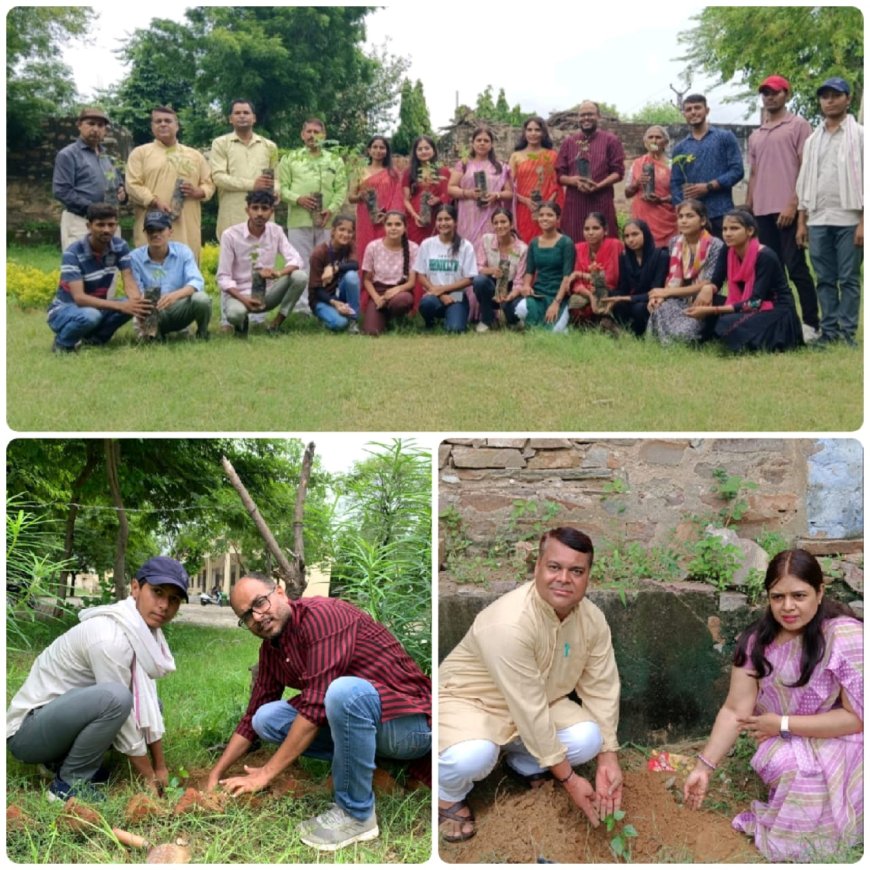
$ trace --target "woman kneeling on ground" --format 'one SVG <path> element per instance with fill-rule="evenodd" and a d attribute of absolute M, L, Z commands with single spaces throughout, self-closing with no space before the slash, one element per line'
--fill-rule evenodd
<path fill-rule="evenodd" d="M 506 207 L 497 207 L 492 216 L 493 233 L 485 233 L 476 247 L 478 274 L 474 279 L 472 287 L 480 308 L 480 320 L 476 328 L 476 332 L 487 332 L 495 322 L 495 307 L 500 307 L 508 324 L 516 324 L 518 320 L 514 312 L 515 302 L 520 296 L 520 290 L 526 269 L 527 245 L 519 239 L 513 225 L 513 216 Z"/>
<path fill-rule="evenodd" d="M 398 211 L 388 211 L 384 219 L 385 237 L 369 243 L 364 254 L 362 267 L 364 288 L 363 301 L 363 332 L 368 335 L 380 336 L 386 329 L 389 321 L 405 317 L 414 307 L 414 288 L 418 277 L 412 266 L 419 247 L 408 239 L 406 215 Z"/>
<path fill-rule="evenodd" d="M 824 577 L 817 559 L 803 549 L 778 552 L 768 567 L 764 583 L 769 603 L 762 617 L 746 629 L 737 643 L 728 696 L 716 719 L 712 733 L 684 787 L 685 804 L 697 810 L 706 796 L 711 776 L 743 731 L 759 744 L 750 764 L 770 789 L 768 803 L 757 801 L 733 820 L 733 827 L 753 837 L 757 847 L 770 862 L 849 860 L 836 855 L 863 840 L 863 627 L 848 607 L 825 598 Z"/>
<path fill-rule="evenodd" d="M 727 296 L 723 304 L 695 304 L 686 313 L 698 319 L 716 316 L 715 333 L 731 351 L 754 350 L 781 351 L 803 346 L 802 331 L 792 292 L 778 257 L 772 250 L 760 244 L 757 238 L 757 224 L 753 215 L 742 209 L 733 209 L 726 214 L 723 221 L 723 238 L 727 247 Z M 723 266 L 720 262 L 718 279 L 723 278 Z"/>
<path fill-rule="evenodd" d="M 331 331 L 343 331 L 356 332 L 360 298 L 360 287 L 357 262 L 353 259 L 354 251 L 355 224 L 353 218 L 345 215 L 338 215 L 333 219 L 330 240 L 315 246 L 310 258 L 309 283 L 309 303 L 315 316 Z"/>
<path fill-rule="evenodd" d="M 570 294 L 566 280 L 571 274 L 574 267 L 575 253 L 571 239 L 558 230 L 561 209 L 557 203 L 548 201 L 541 204 L 536 213 L 536 218 L 541 228 L 541 234 L 532 240 L 528 247 L 526 270 L 521 291 L 521 298 L 514 308 L 517 317 L 527 326 L 544 326 L 555 332 L 566 332 L 568 324 L 568 311 L 567 300 Z"/>

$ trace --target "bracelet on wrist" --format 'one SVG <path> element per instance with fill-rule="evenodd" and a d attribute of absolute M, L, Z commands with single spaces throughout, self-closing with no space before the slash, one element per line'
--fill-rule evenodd
<path fill-rule="evenodd" d="M 574 768 L 571 768 L 569 773 L 565 778 L 560 778 L 554 775 L 554 777 L 558 783 L 563 784 L 567 783 L 575 774 Z"/>
<path fill-rule="evenodd" d="M 717 765 L 708 760 L 702 753 L 698 753 L 696 757 L 701 763 L 712 771 L 717 770 Z"/>

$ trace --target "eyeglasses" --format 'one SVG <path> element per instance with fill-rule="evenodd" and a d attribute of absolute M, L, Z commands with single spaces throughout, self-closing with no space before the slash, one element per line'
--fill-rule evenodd
<path fill-rule="evenodd" d="M 276 587 L 274 585 L 267 594 L 255 598 L 250 608 L 243 613 L 238 620 L 238 626 L 244 628 L 249 626 L 255 614 L 262 614 L 268 612 L 271 606 L 270 599 L 271 594 L 275 591 Z"/>

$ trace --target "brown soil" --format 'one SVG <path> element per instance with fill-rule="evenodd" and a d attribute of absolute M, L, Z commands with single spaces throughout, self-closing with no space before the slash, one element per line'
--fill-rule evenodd
<path fill-rule="evenodd" d="M 162 815 L 166 812 L 166 808 L 148 794 L 141 793 L 133 796 L 128 802 L 125 809 L 125 819 L 131 823 L 136 823 L 150 817 Z"/>
<path fill-rule="evenodd" d="M 227 797 L 227 793 L 213 792 L 203 792 L 193 788 L 187 788 L 173 809 L 174 815 L 181 815 L 194 812 L 202 812 L 215 814 L 222 812 Z"/>
<path fill-rule="evenodd" d="M 57 822 L 59 828 L 63 828 L 78 833 L 93 832 L 95 828 L 102 828 L 102 818 L 99 813 L 88 806 L 79 802 L 74 798 L 70 798 L 65 802 L 63 810 L 59 816 Z"/>
<path fill-rule="evenodd" d="M 191 851 L 189 847 L 173 844 L 165 844 L 156 846 L 149 850 L 146 861 L 149 864 L 179 864 L 190 863 L 191 857 Z"/>
<path fill-rule="evenodd" d="M 19 807 L 14 804 L 10 804 L 6 810 L 6 823 L 7 831 L 26 831 L 33 823 L 32 819 Z"/>
<path fill-rule="evenodd" d="M 528 790 L 505 777 L 501 767 L 470 794 L 470 802 L 477 818 L 477 835 L 470 840 L 457 844 L 439 843 L 439 854 L 444 861 L 455 863 L 534 863 L 540 859 L 557 863 L 612 863 L 616 861 L 609 845 L 615 833 L 608 833 L 603 825 L 594 830 L 562 788 L 551 781 L 534 790 Z M 694 812 L 683 806 L 681 796 L 683 776 L 670 773 L 648 771 L 643 763 L 624 770 L 623 810 L 627 813 L 622 823 L 634 825 L 638 836 L 630 840 L 632 863 L 757 863 L 760 858 L 751 841 L 731 828 L 730 817 L 709 811 Z"/>

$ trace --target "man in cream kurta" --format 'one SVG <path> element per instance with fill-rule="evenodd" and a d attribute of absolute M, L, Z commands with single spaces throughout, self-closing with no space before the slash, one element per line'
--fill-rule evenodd
<path fill-rule="evenodd" d="M 443 838 L 452 842 L 473 835 L 473 817 L 465 799 L 475 782 L 490 774 L 502 750 L 511 769 L 533 786 L 552 775 L 594 825 L 621 804 L 622 775 L 616 757 L 619 702 L 619 679 L 608 625 L 600 609 L 584 598 L 593 556 L 592 540 L 576 529 L 566 527 L 550 530 L 541 540 L 534 581 L 508 593 L 481 612 L 459 645 L 449 654 L 439 669 L 439 807 Z M 595 787 L 575 774 L 572 767 L 595 757 L 598 765 Z M 582 706 L 567 697 L 574 690 L 582 701 Z"/>
<path fill-rule="evenodd" d="M 200 152 L 177 141 L 178 121 L 174 111 L 163 106 L 152 111 L 152 130 L 156 141 L 136 148 L 130 153 L 126 167 L 127 193 L 134 206 L 134 243 L 138 248 L 148 243 L 144 227 L 145 214 L 150 211 L 162 211 L 173 215 L 173 240 L 188 245 L 199 264 L 201 248 L 201 202 L 212 197 L 215 190 L 208 162 Z M 177 189 L 182 198 L 172 202 Z"/>

